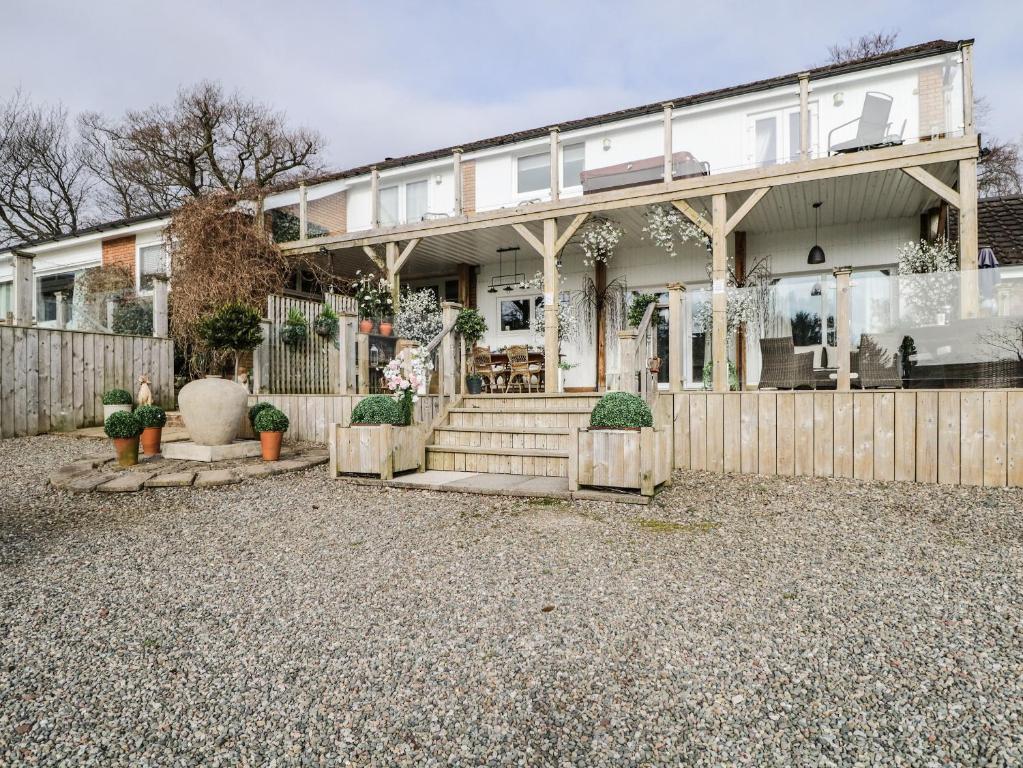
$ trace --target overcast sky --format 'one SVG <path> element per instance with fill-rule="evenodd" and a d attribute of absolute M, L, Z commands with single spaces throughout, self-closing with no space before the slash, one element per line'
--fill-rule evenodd
<path fill-rule="evenodd" d="M 976 37 L 975 82 L 993 108 L 985 131 L 1014 141 L 1023 134 L 1023 70 L 1020 53 L 1023 12 L 1022 2 L 878 2 L 830 3 L 826 2 L 712 3 L 627 0 L 519 0 L 515 2 L 287 0 L 206 0 L 0 0 L 0 37 L 4 54 L 0 72 L 0 99 L 20 88 L 37 100 L 65 103 L 71 111 L 97 110 L 112 114 L 172 100 L 178 88 L 208 77 L 284 110 L 293 121 L 319 130 L 328 140 L 327 161 L 339 168 L 740 83 L 794 71 L 824 62 L 829 44 L 881 29 L 899 31 L 899 44 Z"/>

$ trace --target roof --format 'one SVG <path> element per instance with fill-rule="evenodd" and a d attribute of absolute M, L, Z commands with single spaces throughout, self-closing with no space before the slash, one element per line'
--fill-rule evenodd
<path fill-rule="evenodd" d="M 79 229 L 73 232 L 26 241 L 10 246 L 0 248 L 0 255 L 14 251 L 55 242 L 72 239 L 96 233 L 124 228 L 149 221 L 169 217 L 173 212 L 173 208 L 161 211 L 100 223 Z"/>
<path fill-rule="evenodd" d="M 685 107 L 730 97 L 748 94 L 797 83 L 801 75 L 806 74 L 813 80 L 955 51 L 964 45 L 973 43 L 973 39 L 950 41 L 939 39 L 877 55 L 839 64 L 832 64 L 735 86 L 665 100 L 588 117 L 571 120 L 462 144 L 396 158 L 386 158 L 382 161 L 304 179 L 308 185 L 368 174 L 374 167 L 380 170 L 423 162 L 449 156 L 458 148 L 466 153 L 547 136 L 552 128 L 567 131 L 582 129 L 614 121 L 620 121 L 662 112 L 664 104 L 670 103 L 677 107 Z M 293 182 L 278 186 L 278 190 L 293 188 L 297 185 Z"/>
<path fill-rule="evenodd" d="M 978 201 L 978 243 L 980 247 L 991 246 L 1000 264 L 1023 264 L 1023 195 L 982 199 Z"/>

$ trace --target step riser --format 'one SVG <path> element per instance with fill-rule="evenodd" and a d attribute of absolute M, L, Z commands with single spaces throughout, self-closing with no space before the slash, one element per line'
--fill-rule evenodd
<path fill-rule="evenodd" d="M 600 397 L 549 397 L 535 396 L 529 397 L 507 398 L 488 396 L 481 397 L 467 396 L 462 403 L 468 407 L 479 407 L 492 410 L 518 410 L 522 408 L 536 409 L 541 408 L 547 408 L 555 410 L 566 408 L 575 409 L 591 409 L 599 402 Z"/>
<path fill-rule="evenodd" d="M 557 450 L 562 451 L 568 450 L 569 436 L 564 434 L 551 434 L 541 431 L 534 433 L 515 433 L 495 431 L 446 431 L 442 428 L 435 432 L 434 443 L 439 446 L 475 447 L 486 448 Z"/>
<path fill-rule="evenodd" d="M 555 477 L 567 477 L 567 459 L 558 457 L 509 456 L 501 455 L 450 453 L 432 447 L 427 453 L 427 469 L 524 475 Z"/>
<path fill-rule="evenodd" d="M 480 411 L 478 412 L 451 412 L 449 419 L 450 426 L 461 427 L 477 427 L 487 430 L 503 427 L 530 428 L 541 430 L 548 428 L 565 428 L 587 426 L 589 422 L 589 413 L 560 413 L 553 411 L 545 413 L 525 413 Z"/>

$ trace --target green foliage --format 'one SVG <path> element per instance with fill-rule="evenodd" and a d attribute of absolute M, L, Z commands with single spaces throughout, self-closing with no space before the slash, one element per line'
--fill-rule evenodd
<path fill-rule="evenodd" d="M 255 432 L 255 424 L 256 418 L 261 411 L 275 407 L 272 404 L 267 402 L 262 401 L 256 403 L 248 409 L 248 417 L 250 425 Z"/>
<path fill-rule="evenodd" d="M 284 243 L 297 241 L 300 237 L 300 221 L 299 217 L 285 210 L 279 209 L 273 209 L 271 212 L 271 230 L 273 238 L 276 243 Z"/>
<path fill-rule="evenodd" d="M 339 327 L 339 318 L 336 312 L 328 305 L 324 304 L 323 309 L 314 321 L 314 330 L 319 335 L 328 338 L 334 338 L 337 334 Z"/>
<path fill-rule="evenodd" d="M 704 364 L 703 373 L 703 387 L 708 390 L 713 388 L 713 361 L 708 361 Z M 728 362 L 728 379 L 729 389 L 734 391 L 739 389 L 736 365 L 730 359 Z"/>
<path fill-rule="evenodd" d="M 107 436 L 113 439 L 128 439 L 138 437 L 141 433 L 143 428 L 138 418 L 132 413 L 125 411 L 120 411 L 112 414 L 104 421 L 104 430 Z"/>
<path fill-rule="evenodd" d="M 658 301 L 658 297 L 653 294 L 638 294 L 633 298 L 628 311 L 627 318 L 628 326 L 634 328 L 639 326 L 642 320 L 648 305 Z M 659 319 L 655 309 L 655 314 L 651 321 L 657 323 Z"/>
<path fill-rule="evenodd" d="M 133 399 L 131 393 L 123 389 L 113 389 L 104 393 L 102 397 L 102 405 L 133 405 Z"/>
<path fill-rule="evenodd" d="M 161 428 L 165 426 L 167 418 L 163 409 L 155 405 L 142 405 L 135 410 L 134 414 L 143 428 Z"/>
<path fill-rule="evenodd" d="M 649 427 L 653 426 L 653 422 L 651 409 L 643 399 L 633 394 L 622 392 L 609 392 L 602 397 L 591 413 L 590 426 L 597 427 L 624 428 Z"/>
<path fill-rule="evenodd" d="M 384 395 L 372 395 L 360 401 L 353 410 L 351 425 L 377 425 L 382 424 L 401 425 L 405 423 L 398 403 L 391 397 Z"/>
<path fill-rule="evenodd" d="M 152 336 L 153 332 L 152 311 L 152 306 L 147 303 L 134 300 L 130 300 L 119 303 L 114 310 L 111 329 L 115 334 L 145 336 Z"/>
<path fill-rule="evenodd" d="M 254 428 L 256 432 L 286 432 L 290 423 L 288 418 L 283 412 L 276 408 L 272 407 L 262 409 L 256 416 L 254 422 Z"/>
<path fill-rule="evenodd" d="M 281 327 L 279 334 L 282 342 L 289 346 L 295 347 L 302 343 L 307 338 L 308 332 L 308 324 L 306 319 L 298 310 L 293 308 L 289 312 L 284 322 Z"/>
<path fill-rule="evenodd" d="M 202 320 L 199 330 L 201 339 L 204 345 L 213 350 L 229 350 L 236 353 L 254 348 L 262 342 L 261 317 L 260 313 L 249 305 L 239 302 L 229 302 Z"/>
<path fill-rule="evenodd" d="M 470 349 L 481 339 L 486 335 L 488 329 L 485 319 L 479 311 L 473 308 L 463 308 L 458 314 L 455 325 L 455 330 L 463 339 Z"/>

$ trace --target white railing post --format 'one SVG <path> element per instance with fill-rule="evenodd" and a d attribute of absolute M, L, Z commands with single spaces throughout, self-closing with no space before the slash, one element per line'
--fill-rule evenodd
<path fill-rule="evenodd" d="M 684 324 L 683 312 L 686 287 L 680 282 L 675 282 L 667 285 L 668 293 L 668 341 L 669 345 L 668 362 L 668 380 L 670 392 L 682 392 L 684 379 L 683 354 L 685 340 L 683 332 Z"/>
<path fill-rule="evenodd" d="M 550 129 L 550 195 L 551 201 L 558 201 L 560 197 L 560 182 L 559 141 L 559 128 L 555 126 Z"/>
<path fill-rule="evenodd" d="M 803 72 L 798 75 L 799 85 L 799 97 L 800 119 L 799 123 L 800 137 L 800 160 L 808 160 L 810 156 L 810 125 L 809 102 L 809 73 Z"/>
<path fill-rule="evenodd" d="M 160 338 L 167 338 L 169 334 L 168 295 L 168 280 L 165 276 L 159 275 L 153 278 L 153 302 L 152 306 L 153 318 L 153 336 Z"/>
<path fill-rule="evenodd" d="M 371 167 L 371 225 L 374 229 L 380 227 L 380 210 L 379 187 L 379 172 L 376 166 Z"/>
<path fill-rule="evenodd" d="M 463 151 L 459 146 L 453 150 L 453 167 L 454 215 L 459 216 L 463 214 L 463 183 L 462 178 L 461 163 Z"/>
<path fill-rule="evenodd" d="M 20 326 L 31 326 L 33 322 L 33 305 L 34 283 L 33 264 L 34 254 L 22 251 L 14 251 L 14 273 L 13 294 L 14 324 Z"/>
<path fill-rule="evenodd" d="M 65 296 L 64 292 L 56 292 L 54 296 L 56 308 L 56 315 L 55 322 L 58 329 L 65 329 L 67 324 Z"/>
<path fill-rule="evenodd" d="M 307 188 L 304 182 L 299 184 L 299 240 L 304 241 L 308 239 L 308 211 Z"/>
<path fill-rule="evenodd" d="M 969 137 L 976 132 L 974 109 L 973 55 L 973 43 L 966 43 L 961 47 L 962 61 L 963 95 L 963 106 L 964 134 Z"/>
<path fill-rule="evenodd" d="M 851 267 L 845 266 L 834 269 L 833 273 L 836 279 L 836 334 L 838 361 L 838 367 L 836 387 L 837 391 L 851 391 L 851 362 L 850 285 Z"/>

